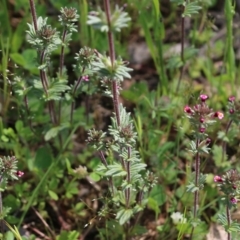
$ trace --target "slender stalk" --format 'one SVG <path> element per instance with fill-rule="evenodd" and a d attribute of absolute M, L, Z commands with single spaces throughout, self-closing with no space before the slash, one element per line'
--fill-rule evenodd
<path fill-rule="evenodd" d="M 184 47 L 185 31 L 185 18 L 183 15 L 181 18 L 181 60 L 183 64 L 181 68 L 180 69 L 180 75 L 179 77 L 177 86 L 176 91 L 177 92 L 179 91 L 180 85 L 184 70 L 184 61 L 185 63 L 184 54 Z M 183 14 L 185 10 L 185 6 L 183 6 L 183 12 L 182 10 Z"/>
<path fill-rule="evenodd" d="M 111 22 L 110 1 L 108 0 L 104 0 L 104 4 L 106 15 L 108 27 L 108 32 L 107 37 L 108 35 L 109 53 L 112 67 L 114 66 L 115 58 L 114 38 L 112 31 Z M 112 84 L 112 88 L 113 102 L 114 110 L 116 117 L 118 127 L 122 126 L 121 125 L 120 115 L 120 111 L 119 107 L 120 107 L 118 92 L 118 88 L 117 81 L 113 79 Z M 130 170 L 130 165 L 131 167 L 129 160 L 127 163 L 123 160 L 120 160 L 122 165 L 127 172 L 127 180 L 130 184 L 131 179 Z M 125 191 L 125 195 L 126 205 L 127 209 L 129 207 L 130 199 L 130 194 L 131 192 L 129 187 Z M 128 151 L 128 153 L 131 154 L 131 149 L 129 146 Z"/>
<path fill-rule="evenodd" d="M 99 151 L 99 155 L 102 163 L 107 169 L 107 162 L 104 155 L 103 151 Z"/>
<path fill-rule="evenodd" d="M 54 101 L 48 101 L 47 103 L 50 116 L 52 124 L 56 126 L 58 122 L 57 120 L 57 116 L 55 110 Z M 37 22 L 37 16 L 34 2 L 33 0 L 29 0 L 30 8 L 31 13 L 33 21 L 35 31 L 36 33 L 38 29 Z M 40 72 L 40 77 L 45 94 L 48 96 L 48 80 L 47 76 L 46 71 L 45 71 L 41 69 Z M 45 58 L 45 50 L 41 50 L 43 51 L 39 51 L 40 59 L 40 64 L 41 66 L 44 62 Z M 62 139 L 61 135 L 59 135 L 59 140 L 60 146 L 62 149 Z"/>
<path fill-rule="evenodd" d="M 64 63 L 64 52 L 65 48 L 64 44 L 67 32 L 66 26 L 65 28 L 62 35 L 62 41 L 61 52 L 60 56 L 59 71 L 60 79 L 62 76 L 63 69 Z M 58 120 L 57 122 L 59 126 L 61 122 L 60 123 L 61 117 L 61 109 L 62 103 L 61 105 L 61 101 L 60 99 L 58 106 Z"/>
<path fill-rule="evenodd" d="M 109 52 L 112 68 L 114 65 L 115 58 L 115 54 L 114 39 L 113 34 L 111 30 L 111 21 L 110 17 L 111 15 L 110 8 L 110 4 L 109 0 L 104 0 L 104 3 L 107 20 L 109 30 L 108 31 L 108 36 Z M 114 79 L 112 82 L 112 86 L 113 100 L 114 109 L 116 116 L 118 126 L 120 126 L 121 125 L 120 120 L 119 101 L 118 92 L 118 88 L 117 83 Z"/>
<path fill-rule="evenodd" d="M 62 44 L 60 58 L 60 62 L 59 66 L 60 66 L 59 68 L 60 78 L 62 75 L 64 63 L 64 52 L 65 48 L 64 44 L 67 32 L 66 26 L 65 28 L 62 35 Z"/>
<path fill-rule="evenodd" d="M 35 31 L 39 30 L 38 29 L 37 22 L 37 16 L 35 7 L 34 0 L 29 0 L 30 8 L 31 13 L 34 26 Z"/>
<path fill-rule="evenodd" d="M 40 77 L 42 82 L 43 88 L 45 92 L 46 95 L 48 95 L 48 90 L 47 92 L 48 86 L 47 77 L 45 71 L 41 70 L 40 71 Z M 40 64 L 42 65 L 44 62 L 45 55 L 45 51 L 43 50 L 40 54 Z"/>
<path fill-rule="evenodd" d="M 226 214 L 228 223 L 228 227 L 230 227 L 231 223 L 231 219 L 230 210 L 228 205 L 227 203 L 226 210 Z M 227 232 L 227 240 L 231 240 L 231 233 Z"/>
<path fill-rule="evenodd" d="M 127 161 L 126 167 L 127 173 L 127 181 L 130 185 L 131 179 L 131 175 L 130 171 L 131 163 L 130 161 Z M 129 186 L 126 190 L 125 194 L 126 198 L 126 206 L 129 207 L 129 206 L 131 195 L 130 187 Z M 128 147 L 128 160 L 131 156 L 131 147 Z"/>
<path fill-rule="evenodd" d="M 200 170 L 200 159 L 199 152 L 197 152 L 195 158 L 195 186 L 198 187 L 199 187 Z M 194 200 L 193 213 L 193 217 L 196 218 L 198 213 L 199 201 L 199 190 L 198 190 L 194 192 Z M 194 239 L 191 237 L 193 237 L 194 227 L 192 227 L 190 238 L 190 239 Z M 198 149 L 199 143 L 200 142 L 198 138 L 196 141 L 196 149 Z"/>
<path fill-rule="evenodd" d="M 196 153 L 195 162 L 195 186 L 197 187 L 199 186 L 200 170 L 200 159 L 199 152 Z M 194 202 L 194 213 L 193 211 L 194 218 L 196 218 L 198 209 L 199 193 L 199 191 L 195 191 Z M 199 143 L 199 139 L 197 139 L 196 143 L 196 147 L 198 150 Z"/>

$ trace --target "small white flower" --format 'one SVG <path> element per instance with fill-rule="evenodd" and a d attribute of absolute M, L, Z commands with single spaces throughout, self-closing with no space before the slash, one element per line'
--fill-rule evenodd
<path fill-rule="evenodd" d="M 173 223 L 177 225 L 177 224 L 182 223 L 186 223 L 186 218 L 183 217 L 182 213 L 178 212 L 173 212 L 171 215 L 171 217 L 173 221 Z"/>

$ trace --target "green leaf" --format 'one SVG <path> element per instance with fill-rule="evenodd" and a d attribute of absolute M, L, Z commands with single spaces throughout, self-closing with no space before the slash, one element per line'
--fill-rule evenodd
<path fill-rule="evenodd" d="M 196 55 L 198 52 L 200 50 L 193 47 L 189 47 L 185 49 L 184 52 L 184 59 L 185 61 L 190 59 Z"/>
<path fill-rule="evenodd" d="M 60 127 L 54 127 L 49 130 L 47 132 L 44 137 L 45 140 L 48 141 L 53 138 L 55 138 L 58 134 L 60 130 Z"/>
<path fill-rule="evenodd" d="M 228 224 L 228 223 L 227 219 L 226 214 L 223 213 L 221 214 L 216 215 L 218 216 L 218 220 L 223 226 L 227 226 Z"/>
<path fill-rule="evenodd" d="M 157 216 L 160 212 L 160 210 L 158 202 L 154 199 L 150 197 L 148 199 L 148 207 L 154 211 Z"/>
<path fill-rule="evenodd" d="M 138 103 L 140 99 L 144 97 L 147 93 L 147 88 L 148 90 L 147 83 L 145 82 L 138 82 L 140 83 L 135 83 L 131 86 L 129 90 L 125 90 L 121 91 L 121 94 L 125 99 L 134 103 Z"/>
<path fill-rule="evenodd" d="M 56 201 L 59 199 L 57 194 L 51 190 L 48 190 L 48 193 L 51 198 L 52 199 Z"/>
<path fill-rule="evenodd" d="M 133 235 L 144 235 L 142 234 L 147 233 L 147 231 L 146 227 L 142 226 L 137 224 L 137 226 L 136 224 L 131 232 Z"/>
<path fill-rule="evenodd" d="M 25 17 L 24 19 L 23 17 L 20 23 L 19 23 L 17 27 L 13 33 L 13 35 L 11 45 L 11 52 L 15 53 L 19 51 L 20 48 L 25 37 L 26 23 Z"/>
<path fill-rule="evenodd" d="M 34 69 L 37 74 L 38 72 L 37 65 L 35 64 L 37 64 L 36 60 L 37 58 L 37 54 L 35 50 L 33 49 L 27 49 L 23 51 L 22 55 L 25 61 L 24 68 L 28 70 L 30 70 Z"/>
<path fill-rule="evenodd" d="M 198 5 L 200 4 L 196 1 L 197 2 L 190 2 L 186 4 L 185 9 L 183 15 L 184 17 L 187 16 L 191 17 L 191 15 L 199 13 L 199 11 L 202 7 Z"/>
<path fill-rule="evenodd" d="M 56 239 L 59 240 L 77 240 L 79 236 L 79 232 L 74 230 L 75 231 L 63 231 L 59 234 L 61 235 L 58 235 Z"/>
<path fill-rule="evenodd" d="M 64 93 L 66 91 L 71 89 L 68 85 L 67 81 L 62 81 L 54 80 L 50 85 L 48 89 L 48 96 L 46 96 L 46 101 L 55 100 L 57 101 L 61 99 L 62 97 L 62 93 Z"/>
<path fill-rule="evenodd" d="M 133 210 L 131 209 L 123 209 L 119 211 L 116 216 L 116 219 L 119 220 L 119 224 L 122 225 L 128 221 L 131 217 L 133 214 Z"/>
<path fill-rule="evenodd" d="M 98 182 L 101 178 L 102 177 L 98 174 L 94 172 L 92 172 L 89 176 L 94 182 Z"/>
<path fill-rule="evenodd" d="M 108 170 L 106 171 L 105 176 L 110 176 L 114 177 L 121 176 L 126 176 L 127 172 L 123 169 L 121 164 L 115 163 L 117 164 L 111 165 L 108 166 Z"/>
<path fill-rule="evenodd" d="M 228 229 L 229 232 L 240 232 L 240 224 L 236 222 L 232 222 L 229 228 Z"/>
<path fill-rule="evenodd" d="M 5 221 L 4 221 L 7 226 L 11 231 L 13 235 L 14 235 L 17 240 L 22 240 L 21 234 L 19 232 L 16 226 L 13 226 L 13 227 Z M 10 238 L 6 238 L 8 239 L 6 240 L 11 239 L 11 233 L 9 236 Z"/>
<path fill-rule="evenodd" d="M 187 192 L 195 193 L 194 192 L 199 190 L 199 188 L 194 185 L 196 184 L 192 183 L 189 183 L 186 188 L 187 190 Z"/>
<path fill-rule="evenodd" d="M 155 185 L 151 191 L 149 196 L 156 201 L 159 206 L 162 206 L 166 201 L 166 195 L 163 187 L 159 185 L 156 185 L 156 187 Z"/>
<path fill-rule="evenodd" d="M 69 127 L 69 123 L 63 123 L 62 125 L 55 127 L 54 127 L 47 131 L 47 132 L 44 137 L 45 140 L 48 141 L 53 138 L 55 138 L 58 134 L 58 133 L 64 129 L 68 128 Z"/>
<path fill-rule="evenodd" d="M 23 67 L 24 67 L 24 66 L 26 63 L 24 58 L 21 54 L 17 53 L 13 53 L 11 54 L 10 55 L 11 59 L 17 64 Z"/>
<path fill-rule="evenodd" d="M 52 158 L 52 154 L 49 148 L 45 146 L 46 147 L 42 147 L 38 149 L 36 155 L 34 163 L 34 166 L 40 169 L 45 170 L 50 166 L 53 160 Z"/>
<path fill-rule="evenodd" d="M 4 239 L 3 237 L 2 239 L 0 234 L 0 239 L 9 240 L 14 240 L 14 233 L 10 231 L 7 231 L 4 235 Z"/>
<path fill-rule="evenodd" d="M 19 132 L 20 133 L 22 131 L 23 127 L 23 122 L 21 120 L 17 120 L 16 124 L 15 122 L 15 127 L 18 133 Z"/>

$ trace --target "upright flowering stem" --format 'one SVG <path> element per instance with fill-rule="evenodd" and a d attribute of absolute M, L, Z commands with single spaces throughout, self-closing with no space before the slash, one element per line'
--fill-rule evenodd
<path fill-rule="evenodd" d="M 200 169 L 200 159 L 199 152 L 196 153 L 195 162 L 195 186 L 198 187 L 199 185 Z M 198 207 L 199 199 L 199 192 L 198 190 L 194 192 L 194 206 L 193 215 L 195 219 L 197 216 Z M 199 144 L 199 139 L 197 139 L 196 144 L 196 148 L 198 148 Z"/>
<path fill-rule="evenodd" d="M 47 72 L 42 69 L 40 69 L 40 77 L 44 91 L 46 95 L 47 97 L 48 95 L 48 78 L 46 73 Z M 37 21 L 37 16 L 35 8 L 35 5 L 33 0 L 29 0 L 31 13 L 34 25 L 35 32 L 39 31 L 38 30 Z M 55 112 L 54 102 L 53 101 L 49 101 L 51 102 L 48 102 L 48 106 L 49 112 L 51 119 L 52 123 L 55 125 L 57 124 L 57 120 Z M 45 51 L 44 49 L 40 51 L 40 65 L 44 64 L 45 56 Z"/>
<path fill-rule="evenodd" d="M 31 13 L 34 26 L 35 32 L 39 31 L 38 30 L 37 21 L 37 16 L 35 7 L 34 0 L 29 0 L 30 8 Z M 40 77 L 44 91 L 46 95 L 48 94 L 47 91 L 48 84 L 47 81 L 46 73 L 42 70 L 40 70 Z M 43 64 L 45 52 L 44 49 L 40 54 L 40 64 Z M 54 124 L 54 116 L 53 116 L 50 104 L 48 104 L 48 107 L 51 119 Z"/>
<path fill-rule="evenodd" d="M 130 183 L 131 179 L 131 175 L 130 170 L 131 162 L 129 161 L 128 160 L 126 165 L 127 171 L 127 182 Z M 126 206 L 129 207 L 130 199 L 130 188 L 127 188 L 125 193 L 126 199 Z M 131 156 L 131 147 L 128 147 L 128 158 L 132 157 Z"/>
<path fill-rule="evenodd" d="M 34 0 L 29 0 L 31 15 L 32 13 L 32 18 L 35 30 L 36 32 L 38 30 L 37 21 L 37 17 L 35 7 Z"/>
<path fill-rule="evenodd" d="M 65 26 L 62 37 L 62 44 L 60 57 L 59 72 L 60 77 L 62 77 L 63 68 L 64 64 L 64 50 L 65 46 L 64 45 L 65 39 L 67 32 L 67 30 Z M 61 113 L 61 109 L 62 103 L 61 105 L 61 100 L 59 101 L 58 112 L 58 123 L 60 126 Z"/>
<path fill-rule="evenodd" d="M 195 186 L 198 187 L 199 187 L 200 168 L 200 159 L 199 152 L 197 152 L 195 158 Z M 198 213 L 199 201 L 199 190 L 196 190 L 194 193 L 194 200 L 193 213 L 193 217 L 196 218 Z M 192 227 L 190 239 L 194 239 L 193 238 L 194 227 Z M 199 144 L 199 139 L 197 139 L 196 142 L 196 147 L 198 150 Z"/>
<path fill-rule="evenodd" d="M 60 76 L 61 78 L 62 74 L 64 63 L 64 51 L 65 47 L 64 44 L 67 32 L 67 28 L 65 26 L 62 36 L 62 43 L 61 50 L 60 59 L 59 70 Z"/>
<path fill-rule="evenodd" d="M 55 126 L 58 124 L 57 116 L 56 114 L 54 100 L 53 102 L 52 100 L 47 102 L 48 109 L 50 116 L 52 124 Z M 33 0 L 29 0 L 30 5 L 30 9 L 33 21 L 34 27 L 35 32 L 37 33 L 38 29 L 37 22 L 37 16 L 34 2 Z M 48 96 L 48 78 L 45 70 L 41 69 L 40 70 L 40 77 L 45 94 Z M 46 52 L 45 49 L 38 51 L 40 58 L 40 65 L 43 65 L 46 56 Z M 62 139 L 60 134 L 59 136 L 59 141 L 61 147 L 62 145 Z"/>
<path fill-rule="evenodd" d="M 107 19 L 108 27 L 108 35 L 109 53 L 112 67 L 114 66 L 115 56 L 114 39 L 112 31 L 111 23 L 111 19 L 110 4 L 109 0 L 104 0 L 104 5 Z M 121 125 L 120 120 L 119 102 L 118 93 L 118 88 L 116 80 L 113 79 L 112 84 L 113 101 L 114 109 L 115 112 L 118 125 L 119 126 Z"/>
<path fill-rule="evenodd" d="M 194 194 L 194 199 L 193 214 L 194 222 L 198 216 L 199 200 L 199 193 L 201 188 L 204 183 L 205 179 L 200 173 L 201 159 L 201 152 L 209 153 L 208 145 L 210 144 L 211 140 L 207 137 L 206 130 L 209 124 L 211 124 L 215 121 L 212 119 L 220 119 L 220 120 L 224 117 L 223 113 L 218 111 L 214 112 L 206 103 L 206 102 L 209 97 L 205 94 L 201 94 L 199 98 L 201 103 L 195 104 L 192 109 L 189 105 L 184 107 L 184 111 L 189 119 L 193 127 L 195 134 L 195 144 L 190 144 L 190 152 L 194 153 L 195 163 L 195 168 L 194 183 L 189 184 L 189 191 L 192 191 Z M 191 233 L 190 239 L 193 239 L 193 234 L 195 227 L 195 223 L 192 228 Z M 194 185 L 194 188 L 191 186 Z"/>
<path fill-rule="evenodd" d="M 230 209 L 228 205 L 228 202 L 226 205 L 226 213 L 228 225 L 229 228 L 231 224 L 231 220 Z M 231 240 L 231 235 L 228 231 L 227 234 L 227 240 Z"/>
<path fill-rule="evenodd" d="M 37 21 L 37 16 L 34 2 L 33 0 L 29 0 L 30 8 L 31 13 L 34 26 L 35 32 L 39 31 L 38 30 Z M 45 71 L 44 72 L 41 68 L 40 73 L 40 77 L 45 94 L 48 95 L 47 89 L 48 87 L 47 77 Z M 56 124 L 55 123 L 55 118 L 53 112 L 53 108 L 50 103 L 49 105 L 48 103 L 48 107 L 52 123 Z M 42 65 L 44 61 L 45 56 L 45 52 L 43 49 L 40 53 L 40 64 Z"/>
<path fill-rule="evenodd" d="M 114 67 L 115 57 L 114 38 L 112 30 L 111 21 L 110 2 L 109 0 L 104 0 L 104 4 L 106 15 L 108 27 L 108 36 L 109 52 L 112 68 Z M 118 88 L 117 81 L 116 79 L 112 79 L 112 89 L 113 101 L 114 109 L 118 126 L 119 127 L 121 126 L 120 113 L 120 108 L 118 92 Z M 131 179 L 130 170 L 131 166 L 131 162 L 129 161 L 126 162 L 122 161 L 122 164 L 124 168 L 125 168 L 127 173 L 127 177 L 126 178 L 128 183 L 130 184 Z M 126 205 L 127 209 L 129 207 L 130 199 L 130 194 L 131 192 L 129 186 L 125 191 L 125 197 Z M 128 147 L 128 158 L 130 158 L 131 154 L 131 147 Z"/>

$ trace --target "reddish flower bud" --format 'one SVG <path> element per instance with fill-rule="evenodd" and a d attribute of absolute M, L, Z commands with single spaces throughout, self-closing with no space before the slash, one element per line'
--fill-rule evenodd
<path fill-rule="evenodd" d="M 216 117 L 221 120 L 222 118 L 223 120 L 224 114 L 218 111 L 217 113 L 216 111 L 213 115 L 213 117 Z"/>
<path fill-rule="evenodd" d="M 230 109 L 229 112 L 230 114 L 234 114 L 235 110 L 234 109 Z"/>
<path fill-rule="evenodd" d="M 198 130 L 202 133 L 204 133 L 206 129 L 203 127 L 202 127 Z"/>
<path fill-rule="evenodd" d="M 21 171 L 17 171 L 16 173 L 17 177 L 22 177 L 24 174 L 25 173 Z"/>
<path fill-rule="evenodd" d="M 233 189 L 237 189 L 237 186 L 236 185 L 232 185 L 232 187 Z"/>
<path fill-rule="evenodd" d="M 200 96 L 201 101 L 204 102 L 210 97 L 206 96 L 208 95 L 202 94 Z"/>
<path fill-rule="evenodd" d="M 184 112 L 191 114 L 193 111 L 189 106 L 185 106 L 184 108 Z"/>
<path fill-rule="evenodd" d="M 214 182 L 218 182 L 222 183 L 223 181 L 222 177 L 221 177 L 217 175 L 215 176 L 214 177 Z"/>
<path fill-rule="evenodd" d="M 237 199 L 235 197 L 231 197 L 230 200 L 232 204 L 237 204 Z"/>
<path fill-rule="evenodd" d="M 206 143 L 208 146 L 211 142 L 211 139 L 209 138 L 206 139 Z"/>
<path fill-rule="evenodd" d="M 203 123 L 205 119 L 202 117 L 200 119 L 201 124 L 202 123 Z"/>
<path fill-rule="evenodd" d="M 228 101 L 233 103 L 235 101 L 235 97 L 233 96 L 232 96 L 228 98 Z"/>
<path fill-rule="evenodd" d="M 87 74 L 86 76 L 82 76 L 82 80 L 85 81 L 89 81 L 89 78 Z"/>

